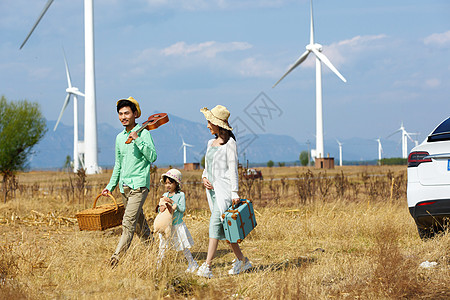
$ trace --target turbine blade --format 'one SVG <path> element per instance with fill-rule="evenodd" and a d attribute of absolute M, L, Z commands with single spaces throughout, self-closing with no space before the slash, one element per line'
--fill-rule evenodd
<path fill-rule="evenodd" d="M 306 59 L 310 52 L 311 51 L 307 50 L 299 57 L 292 67 L 290 67 L 288 71 L 274 84 L 272 88 L 273 88 L 283 79 L 293 70 L 299 65 Z"/>
<path fill-rule="evenodd" d="M 82 97 L 85 97 L 85 94 L 79 91 L 73 91 L 72 93 Z"/>
<path fill-rule="evenodd" d="M 48 0 L 44 8 L 38 18 L 34 25 L 30 31 L 22 44 L 21 44 L 20 48 L 21 50 L 33 32 L 35 28 L 36 28 L 43 16 L 46 12 L 54 0 Z"/>
<path fill-rule="evenodd" d="M 342 81 L 347 82 L 346 80 L 340 72 L 335 68 L 331 62 L 324 54 L 319 52 L 313 46 L 312 49 L 313 52 L 320 61 L 321 61 L 337 75 Z"/>
<path fill-rule="evenodd" d="M 68 65 L 66 58 L 65 52 L 63 48 L 63 53 L 65 65 L 67 81 L 68 83 L 68 87 L 71 88 L 72 86 L 71 82 L 71 78 Z"/>
<path fill-rule="evenodd" d="M 402 130 L 400 129 L 399 129 L 395 131 L 388 136 L 387 135 L 386 139 L 392 136 L 398 132 Z"/>
<path fill-rule="evenodd" d="M 70 99 L 70 94 L 68 93 L 67 95 L 61 111 L 57 121 L 54 128 L 54 131 L 56 131 L 56 129 L 59 123 L 66 108 L 69 103 Z"/>
<path fill-rule="evenodd" d="M 405 131 L 406 136 L 413 142 L 414 142 L 414 141 L 408 132 Z"/>
<path fill-rule="evenodd" d="M 310 21 L 310 44 L 313 45 L 314 43 L 314 30 L 313 13 L 313 7 L 312 0 L 310 2 L 310 16 L 311 14 Z"/>
<path fill-rule="evenodd" d="M 193 147 L 195 146 L 188 144 L 184 144 L 188 147 Z"/>

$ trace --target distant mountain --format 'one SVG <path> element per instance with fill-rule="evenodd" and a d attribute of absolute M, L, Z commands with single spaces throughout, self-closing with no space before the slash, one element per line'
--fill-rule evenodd
<path fill-rule="evenodd" d="M 50 169 L 61 168 L 65 162 L 68 154 L 71 158 L 73 155 L 73 126 L 67 126 L 60 122 L 56 131 L 53 131 L 56 121 L 47 121 L 47 132 L 43 139 L 33 150 L 34 154 L 31 158 L 29 164 L 30 168 L 35 169 Z M 98 161 L 99 165 L 104 166 L 110 166 L 114 164 L 114 153 L 115 137 L 120 129 L 115 128 L 107 124 L 103 123 L 98 125 L 98 152 L 99 150 Z M 80 125 L 79 132 L 80 140 L 83 140 L 84 127 Z"/>
<path fill-rule="evenodd" d="M 213 137 L 206 127 L 206 123 L 197 123 L 173 115 L 169 115 L 170 122 L 151 132 L 157 151 L 158 158 L 155 165 L 164 166 L 181 166 L 183 162 L 182 136 L 185 142 L 195 147 L 187 147 L 187 162 L 199 162 L 205 153 L 207 141 Z M 297 161 L 301 151 L 307 150 L 306 145 L 302 145 L 291 136 L 270 134 L 237 135 L 239 158 L 242 163 L 247 159 L 251 163 L 265 163 L 270 160 L 277 162 L 288 162 Z M 73 127 L 60 123 L 56 131 L 52 131 L 56 121 L 47 121 L 48 131 L 43 139 L 34 149 L 34 154 L 31 158 L 29 164 L 32 169 L 53 169 L 62 167 L 68 154 L 72 157 L 73 149 Z M 343 141 L 343 161 L 351 161 L 372 160 L 378 158 L 377 143 L 374 139 L 352 138 Z M 99 152 L 98 157 L 99 165 L 103 167 L 112 167 L 114 163 L 114 152 L 115 138 L 121 129 L 120 124 L 116 127 L 103 123 L 98 125 L 98 144 Z M 399 157 L 401 153 L 401 146 L 393 136 L 390 140 L 381 140 L 384 151 L 383 157 Z M 325 140 L 325 152 L 336 159 L 337 165 L 339 157 L 339 151 L 338 144 L 333 140 Z M 80 139 L 83 139 L 83 129 L 80 125 Z M 412 145 L 408 145 L 410 150 Z"/>

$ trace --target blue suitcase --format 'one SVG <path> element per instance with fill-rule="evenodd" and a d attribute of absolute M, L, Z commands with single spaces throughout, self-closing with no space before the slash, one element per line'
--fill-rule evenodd
<path fill-rule="evenodd" d="M 241 203 L 236 206 L 231 206 L 223 215 L 222 213 L 223 224 L 226 240 L 230 243 L 240 243 L 257 225 L 254 212 L 253 205 L 251 200 L 245 199 L 241 199 Z"/>

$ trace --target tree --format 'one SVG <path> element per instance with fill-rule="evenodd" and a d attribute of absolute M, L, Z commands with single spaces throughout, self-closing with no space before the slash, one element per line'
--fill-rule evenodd
<path fill-rule="evenodd" d="M 205 167 L 205 155 L 203 155 L 201 159 L 201 165 L 204 169 Z"/>
<path fill-rule="evenodd" d="M 407 165 L 407 159 L 405 158 L 385 158 L 381 159 L 381 165 Z"/>
<path fill-rule="evenodd" d="M 70 172 L 72 169 L 72 160 L 70 155 L 67 155 L 66 158 L 65 162 L 63 166 L 63 170 L 67 172 Z"/>
<path fill-rule="evenodd" d="M 308 165 L 309 160 L 308 153 L 307 151 L 302 151 L 300 154 L 299 159 L 301 163 L 302 166 L 304 166 Z"/>
<path fill-rule="evenodd" d="M 270 168 L 274 166 L 274 162 L 271 160 L 270 159 L 267 163 L 267 167 L 271 167 Z"/>
<path fill-rule="evenodd" d="M 25 100 L 14 102 L 9 102 L 3 95 L 0 100 L 0 173 L 3 178 L 3 182 L 4 202 L 6 202 L 8 191 L 8 182 L 15 179 L 15 172 L 26 168 L 27 159 L 32 152 L 32 148 L 42 139 L 46 131 L 46 122 L 41 113 L 40 108 L 38 103 L 32 103 Z"/>

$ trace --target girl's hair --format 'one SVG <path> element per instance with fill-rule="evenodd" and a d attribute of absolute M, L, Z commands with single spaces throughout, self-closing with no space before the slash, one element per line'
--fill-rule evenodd
<path fill-rule="evenodd" d="M 218 138 L 220 136 L 223 140 L 224 142 L 220 144 L 223 145 L 227 143 L 230 137 L 234 139 L 236 142 L 236 139 L 232 131 L 221 127 L 219 125 L 219 133 L 214 135 Z"/>
<path fill-rule="evenodd" d="M 170 179 L 168 180 L 172 183 L 176 183 L 176 185 L 175 192 L 177 193 L 181 191 L 181 189 L 179 183 L 175 180 L 174 179 L 167 176 L 163 176 L 163 182 L 166 183 L 166 179 Z"/>

